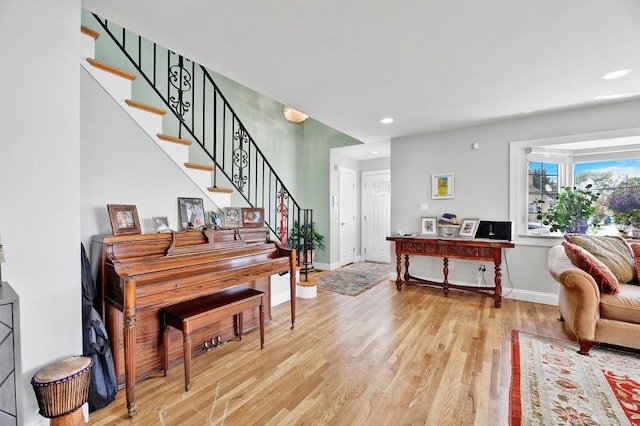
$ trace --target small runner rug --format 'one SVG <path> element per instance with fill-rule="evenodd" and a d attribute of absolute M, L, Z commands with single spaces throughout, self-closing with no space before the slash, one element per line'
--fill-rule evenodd
<path fill-rule="evenodd" d="M 578 355 L 576 343 L 533 335 L 513 330 L 512 335 L 512 378 L 510 390 L 510 425 L 640 425 L 640 355 L 606 348 L 593 347 L 589 356 Z"/>
<path fill-rule="evenodd" d="M 389 264 L 374 263 L 368 262 L 360 262 L 345 266 L 322 275 L 317 278 L 317 282 L 318 288 L 335 292 L 346 295 L 355 296 L 370 288 L 388 278 L 390 270 Z"/>

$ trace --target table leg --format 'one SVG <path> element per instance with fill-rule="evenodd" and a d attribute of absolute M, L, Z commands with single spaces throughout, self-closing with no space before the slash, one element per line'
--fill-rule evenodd
<path fill-rule="evenodd" d="M 444 277 L 443 281 L 443 285 L 444 295 L 448 295 L 449 290 L 448 281 L 448 271 L 449 273 L 448 265 L 449 261 L 447 257 L 443 258 L 443 277 Z"/>
<path fill-rule="evenodd" d="M 502 291 L 501 282 L 501 269 L 500 262 L 496 262 L 494 267 L 495 275 L 494 284 L 495 282 L 494 301 L 494 305 L 497 309 L 501 307 L 501 295 Z"/>
<path fill-rule="evenodd" d="M 397 291 L 400 291 L 402 286 L 401 269 L 401 254 L 397 254 L 396 259 L 396 263 L 397 263 L 396 267 L 397 275 L 396 283 Z"/>
<path fill-rule="evenodd" d="M 405 254 L 405 266 L 404 281 L 407 282 L 408 282 L 410 278 L 409 271 L 409 255 L 407 254 Z"/>

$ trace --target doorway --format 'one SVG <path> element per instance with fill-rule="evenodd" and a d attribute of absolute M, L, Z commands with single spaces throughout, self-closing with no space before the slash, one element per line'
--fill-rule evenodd
<path fill-rule="evenodd" d="M 391 179 L 390 170 L 381 170 L 377 171 L 362 172 L 362 253 L 364 261 L 385 262 L 390 262 L 390 242 L 386 241 L 386 237 L 390 235 L 390 223 Z"/>
<path fill-rule="evenodd" d="M 355 225 L 356 221 L 356 171 L 341 166 L 339 169 L 339 221 L 339 262 L 341 266 L 354 262 L 355 258 L 356 240 L 356 229 Z"/>

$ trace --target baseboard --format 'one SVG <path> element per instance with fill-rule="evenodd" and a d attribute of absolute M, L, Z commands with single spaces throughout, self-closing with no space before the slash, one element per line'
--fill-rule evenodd
<path fill-rule="evenodd" d="M 333 264 L 324 263 L 316 262 L 314 260 L 314 268 L 318 270 L 323 270 L 323 271 L 336 269 L 336 267 L 331 265 L 335 265 Z"/>

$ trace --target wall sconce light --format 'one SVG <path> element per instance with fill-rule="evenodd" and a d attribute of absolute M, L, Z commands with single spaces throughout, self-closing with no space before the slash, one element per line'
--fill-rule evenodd
<path fill-rule="evenodd" d="M 283 113 L 286 120 L 296 123 L 300 123 L 306 120 L 308 117 L 307 115 L 295 109 L 288 106 L 284 106 Z"/>

